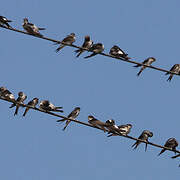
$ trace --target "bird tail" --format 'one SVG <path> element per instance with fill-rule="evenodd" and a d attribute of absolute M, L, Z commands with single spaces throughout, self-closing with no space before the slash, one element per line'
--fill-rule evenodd
<path fill-rule="evenodd" d="M 7 20 L 7 22 L 12 22 L 12 20 Z"/>
<path fill-rule="evenodd" d="M 80 51 L 77 55 L 76 57 L 79 57 L 83 52 L 84 51 Z"/>
<path fill-rule="evenodd" d="M 166 149 L 162 149 L 160 153 L 157 155 L 159 156 L 164 152 L 165 152 Z"/>
<path fill-rule="evenodd" d="M 16 104 L 14 103 L 8 108 L 12 108 L 16 106 Z"/>
<path fill-rule="evenodd" d="M 83 53 L 83 50 L 82 49 L 79 49 L 74 51 L 75 53 L 79 53 L 75 56 L 78 57 Z"/>
<path fill-rule="evenodd" d="M 137 74 L 138 77 L 142 72 L 144 70 L 141 69 Z"/>
<path fill-rule="evenodd" d="M 23 116 L 25 116 L 29 109 L 30 108 L 26 108 L 23 114 Z"/>
<path fill-rule="evenodd" d="M 145 153 L 147 150 L 147 145 L 149 144 L 145 143 Z"/>
<path fill-rule="evenodd" d="M 56 121 L 57 122 L 63 122 L 67 119 L 65 118 L 61 119 Z"/>
<path fill-rule="evenodd" d="M 45 30 L 47 28 L 37 28 L 40 30 Z"/>
<path fill-rule="evenodd" d="M 174 159 L 178 157 L 180 157 L 180 154 L 176 155 L 170 158 Z"/>
<path fill-rule="evenodd" d="M 135 147 L 132 149 L 136 149 L 140 143 L 141 142 L 136 142 L 130 147 Z"/>
<path fill-rule="evenodd" d="M 170 82 L 172 80 L 173 74 L 171 74 L 167 80 L 168 81 Z"/>
<path fill-rule="evenodd" d="M 137 76 L 139 76 L 145 68 L 144 65 L 137 74 Z"/>
<path fill-rule="evenodd" d="M 78 53 L 82 50 L 78 49 L 73 52 Z"/>
<path fill-rule="evenodd" d="M 63 112 L 65 111 L 62 110 L 56 109 L 53 111 L 58 112 L 64 113 Z"/>
<path fill-rule="evenodd" d="M 65 47 L 65 45 L 59 45 L 61 46 L 56 49 L 56 53 L 60 51 L 61 49 Z"/>
<path fill-rule="evenodd" d="M 67 128 L 68 124 L 72 121 L 67 120 L 69 121 L 66 121 L 66 124 L 64 128 L 63 127 L 63 131 Z"/>
<path fill-rule="evenodd" d="M 18 114 L 19 105 L 16 105 L 16 109 L 14 115 L 14 116 Z"/>
<path fill-rule="evenodd" d="M 142 65 L 138 64 L 134 66 L 132 67 L 140 67 Z"/>
<path fill-rule="evenodd" d="M 96 55 L 96 53 L 92 53 L 91 55 L 84 57 L 86 59 Z"/>

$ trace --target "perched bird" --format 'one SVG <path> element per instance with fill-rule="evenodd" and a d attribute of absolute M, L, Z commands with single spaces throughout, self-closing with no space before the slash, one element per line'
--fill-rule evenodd
<path fill-rule="evenodd" d="M 33 100 L 29 101 L 27 105 L 29 106 L 28 108 L 27 106 L 24 112 L 23 116 L 25 116 L 28 111 L 28 110 L 31 108 L 29 107 L 35 108 L 38 103 L 39 99 L 37 98 L 33 98 Z"/>
<path fill-rule="evenodd" d="M 104 45 L 101 43 L 96 43 L 98 44 L 93 44 L 91 48 L 88 48 L 90 49 L 88 50 L 94 52 L 90 55 L 83 58 L 89 58 L 98 54 L 98 53 L 102 53 L 104 50 Z"/>
<path fill-rule="evenodd" d="M 180 64 L 177 64 L 173 65 L 173 67 L 169 70 L 175 73 L 180 74 Z M 170 82 L 173 76 L 174 75 L 168 72 L 164 75 L 166 75 L 170 74 L 169 78 L 166 80 Z"/>
<path fill-rule="evenodd" d="M 169 138 L 164 145 L 166 147 L 170 148 L 174 151 L 175 151 L 177 146 L 178 146 L 178 141 L 174 138 Z M 162 153 L 166 151 L 167 150 L 163 148 L 159 154 L 158 155 L 158 156 L 162 154 Z"/>
<path fill-rule="evenodd" d="M 27 97 L 23 92 L 19 92 L 18 95 L 18 99 L 17 97 L 16 102 L 21 103 L 23 103 L 27 98 Z M 12 107 L 16 106 L 16 109 L 14 115 L 17 115 L 18 114 L 18 110 L 20 106 L 19 104 L 14 103 L 8 108 L 14 108 Z"/>
<path fill-rule="evenodd" d="M 147 130 L 144 130 L 140 136 L 137 138 L 143 140 L 147 142 L 148 142 L 148 138 L 153 136 L 153 133 Z M 138 140 L 131 146 L 134 147 L 135 150 L 141 142 L 141 141 Z M 145 151 L 147 150 L 147 144 L 146 142 Z"/>
<path fill-rule="evenodd" d="M 67 120 L 69 119 L 72 119 L 73 120 L 79 115 L 80 111 L 80 107 L 76 107 L 67 117 L 68 118 L 68 119 L 65 119 L 67 118 L 60 119 L 62 120 L 58 120 L 55 122 L 62 122 L 66 120 L 68 121 L 66 121 L 66 124 L 64 128 L 62 129 L 65 130 L 68 125 L 71 121 L 72 120 Z"/>
<path fill-rule="evenodd" d="M 71 33 L 71 34 L 65 37 L 62 41 L 62 43 L 67 43 L 65 44 L 71 45 L 75 42 L 76 38 L 75 33 Z M 61 44 L 56 50 L 56 52 L 58 52 L 67 45 L 63 44 Z M 58 44 L 60 43 L 56 43 L 54 44 Z"/>
<path fill-rule="evenodd" d="M 110 50 L 109 54 L 114 56 L 116 57 L 125 58 L 123 59 L 127 60 L 132 58 L 128 57 L 128 53 L 127 55 L 123 50 L 118 47 L 119 46 L 114 45 Z"/>
<path fill-rule="evenodd" d="M 7 19 L 6 17 L 2 16 L 0 16 L 0 24 L 2 25 L 6 25 L 9 29 L 11 27 L 8 23 L 8 22 L 12 22 L 12 21 Z"/>
<path fill-rule="evenodd" d="M 22 25 L 25 30 L 30 34 L 41 37 L 44 35 L 40 34 L 39 30 L 45 30 L 45 28 L 40 28 L 35 25 L 36 24 L 29 23 L 27 18 L 24 18 L 23 22 L 24 21 Z"/>
<path fill-rule="evenodd" d="M 126 136 L 129 134 L 132 127 L 132 125 L 130 124 L 125 124 L 127 125 L 122 125 L 118 126 L 120 134 Z M 111 133 L 111 134 L 106 137 L 117 136 L 117 134 L 115 134 Z"/>
<path fill-rule="evenodd" d="M 41 110 L 49 111 L 62 112 L 64 111 L 59 109 L 61 109 L 64 107 L 57 107 L 51 103 L 51 102 L 47 100 L 44 100 L 40 102 L 39 106 Z"/>
<path fill-rule="evenodd" d="M 85 36 L 84 42 L 82 46 L 82 47 L 87 49 L 91 48 L 91 47 L 93 44 L 93 42 L 90 38 L 90 36 Z M 76 57 L 78 57 L 85 51 L 83 49 L 82 49 L 75 50 L 75 53 L 78 53 Z"/>
<path fill-rule="evenodd" d="M 150 57 L 148 58 L 141 63 L 148 66 L 149 66 L 154 62 L 157 60 L 153 57 Z M 142 66 L 140 70 L 137 74 L 138 77 L 141 73 L 141 72 L 147 67 L 142 65 L 138 64 L 133 67 L 138 67 Z"/>
<path fill-rule="evenodd" d="M 0 87 L 0 96 L 7 100 L 13 101 L 14 103 L 15 99 L 15 98 L 13 94 L 5 87 Z"/>
<path fill-rule="evenodd" d="M 107 120 L 105 124 L 105 126 L 108 130 L 109 135 L 111 133 L 115 134 L 119 134 L 120 136 L 120 131 L 118 126 L 116 124 L 115 126 L 115 121 L 112 119 L 108 120 Z"/>
<path fill-rule="evenodd" d="M 97 127 L 101 129 L 105 132 L 107 131 L 105 127 L 106 127 L 106 124 L 103 122 L 99 120 L 98 120 L 91 115 L 89 115 L 88 118 L 89 125 L 90 124 L 95 127 Z"/>

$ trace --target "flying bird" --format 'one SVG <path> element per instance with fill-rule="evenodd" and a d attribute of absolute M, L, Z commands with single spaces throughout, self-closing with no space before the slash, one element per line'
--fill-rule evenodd
<path fill-rule="evenodd" d="M 26 108 L 24 112 L 23 115 L 24 117 L 29 110 L 31 106 L 33 108 L 35 108 L 38 103 L 39 99 L 37 98 L 33 98 L 33 100 L 29 101 L 27 105 L 30 107 L 27 107 Z"/>
<path fill-rule="evenodd" d="M 19 92 L 18 95 L 18 99 L 17 97 L 16 102 L 21 103 L 23 103 L 27 98 L 27 97 L 23 92 Z M 18 110 L 20 106 L 19 104 L 14 103 L 8 108 L 12 108 L 16 106 L 16 110 L 15 111 L 14 116 L 18 114 Z"/>
<path fill-rule="evenodd" d="M 27 18 L 24 18 L 23 23 L 22 25 L 25 30 L 30 34 L 41 37 L 43 37 L 42 33 L 41 35 L 39 31 L 41 30 L 45 30 L 45 28 L 40 28 L 35 25 L 36 24 L 29 23 Z"/>
<path fill-rule="evenodd" d="M 128 53 L 127 55 L 123 50 L 118 47 L 119 46 L 114 45 L 110 50 L 109 54 L 112 55 L 116 57 L 123 58 L 126 60 L 130 59 L 132 58 L 128 57 Z"/>
<path fill-rule="evenodd" d="M 13 94 L 5 87 L 0 87 L 0 96 L 7 100 L 12 101 L 14 102 L 15 100 L 15 98 Z"/>
<path fill-rule="evenodd" d="M 126 136 L 130 133 L 132 126 L 131 124 L 125 124 L 127 125 L 122 125 L 118 126 L 120 134 Z M 106 137 L 117 136 L 117 134 L 115 134 L 111 133 L 111 134 Z M 108 134 L 109 134 L 109 133 L 108 132 Z"/>
<path fill-rule="evenodd" d="M 63 112 L 63 110 L 60 110 L 64 107 L 57 107 L 51 103 L 51 102 L 47 100 L 44 100 L 40 102 L 39 106 L 41 110 L 50 111 L 59 112 Z"/>
<path fill-rule="evenodd" d="M 66 129 L 68 125 L 71 121 L 72 120 L 68 120 L 69 119 L 75 120 L 78 115 L 79 115 L 80 111 L 80 107 L 75 107 L 77 108 L 73 108 L 75 109 L 67 116 L 68 119 L 65 118 L 64 118 L 60 120 L 55 121 L 58 122 L 64 122 L 66 119 L 67 121 L 66 120 L 66 124 L 64 128 L 62 129 L 65 130 Z"/>
<path fill-rule="evenodd" d="M 84 42 L 82 46 L 82 47 L 87 49 L 91 48 L 91 47 L 93 44 L 93 42 L 90 38 L 90 36 L 85 36 Z M 75 56 L 78 57 L 86 50 L 80 49 L 76 50 L 75 49 L 75 53 L 79 53 Z"/>
<path fill-rule="evenodd" d="M 7 19 L 6 17 L 2 16 L 0 16 L 0 23 L 1 25 L 5 25 L 9 28 L 11 28 L 11 27 L 8 23 L 8 22 L 12 22 L 12 21 Z"/>
<path fill-rule="evenodd" d="M 174 138 L 169 138 L 164 145 L 164 147 L 167 147 L 173 149 L 171 150 L 176 151 L 176 147 L 178 146 L 178 141 Z M 166 150 L 167 149 L 163 148 L 159 154 L 158 155 L 158 156 L 165 152 Z M 175 152 L 175 153 L 176 153 L 177 152 Z"/>
<path fill-rule="evenodd" d="M 62 43 L 66 43 L 66 44 L 71 45 L 75 42 L 76 38 L 75 33 L 71 33 L 71 34 L 65 37 L 62 41 Z M 56 53 L 60 51 L 60 50 L 66 46 L 65 44 L 61 44 L 56 50 Z M 56 43 L 54 44 L 58 44 L 60 43 Z"/>
<path fill-rule="evenodd" d="M 98 53 L 102 53 L 104 50 L 104 45 L 101 43 L 96 43 L 98 44 L 93 44 L 91 48 L 88 48 L 90 49 L 88 50 L 94 52 L 90 55 L 83 58 L 89 58 L 94 56 L 98 54 Z"/>
<path fill-rule="evenodd" d="M 137 138 L 143 140 L 147 142 L 148 142 L 148 138 L 153 136 L 153 133 L 147 130 L 144 130 L 140 136 Z M 139 144 L 142 142 L 138 140 L 131 146 L 134 147 L 135 150 L 139 145 Z M 147 150 L 147 144 L 146 142 L 145 151 Z"/>
<path fill-rule="evenodd" d="M 106 124 L 103 122 L 95 118 L 91 115 L 90 116 L 89 114 L 88 119 L 89 124 L 90 124 L 95 127 L 97 127 L 101 129 L 105 132 L 107 131 L 105 127 L 106 127 Z"/>
<path fill-rule="evenodd" d="M 177 64 L 173 65 L 173 67 L 169 70 L 175 73 L 180 74 L 180 64 Z M 169 78 L 166 80 L 170 82 L 174 74 L 172 74 L 168 72 L 164 75 L 166 75 L 170 74 Z"/>
<path fill-rule="evenodd" d="M 147 66 L 143 66 L 143 65 L 146 65 L 149 66 L 154 62 L 157 60 L 153 57 L 150 57 L 148 58 L 141 63 L 144 64 L 142 65 L 138 64 L 134 66 L 134 67 L 138 67 L 142 66 L 141 68 L 139 72 L 137 74 L 138 77 L 146 67 Z"/>

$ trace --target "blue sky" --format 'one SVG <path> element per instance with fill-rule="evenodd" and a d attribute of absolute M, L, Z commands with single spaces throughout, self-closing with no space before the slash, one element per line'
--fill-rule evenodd
<path fill-rule="evenodd" d="M 23 91 L 27 94 L 28 100 L 38 96 L 41 100 L 48 99 L 56 105 L 63 106 L 66 115 L 76 106 L 81 106 L 81 113 L 77 119 L 87 122 L 87 116 L 91 114 L 104 121 L 112 117 L 119 124 L 132 123 L 133 127 L 130 135 L 138 137 L 143 130 L 148 129 L 154 133 L 151 141 L 163 145 L 168 138 L 173 137 L 179 140 L 179 99 L 180 79 L 176 75 L 170 83 L 166 81 L 167 77 L 161 72 L 150 69 L 146 69 L 139 77 L 135 76 L 139 69 L 133 68 L 131 64 L 104 57 L 100 55 L 87 60 L 82 57 L 88 54 L 86 53 L 77 59 L 74 54 L 74 49 L 68 46 L 56 55 L 55 51 L 56 47 L 50 42 L 0 28 L 1 40 L 1 69 L 0 74 L 1 86 L 5 86 L 17 95 L 18 91 Z M 130 148 L 134 141 L 124 138 L 117 137 L 107 138 L 105 134 L 97 130 L 71 123 L 64 133 L 62 129 L 63 125 L 56 127 L 56 118 L 39 112 L 30 111 L 24 119 L 22 116 L 24 109 L 20 109 L 18 117 L 13 116 L 14 110 L 8 108 L 10 104 L 0 101 L 0 129 L 1 143 L 0 154 L 1 158 L 0 169 L 0 179 L 28 180 L 69 179 L 96 179 L 125 178 L 129 180 L 133 178 L 150 180 L 160 178 L 167 180 L 179 177 L 179 159 L 174 160 L 170 158 L 174 153 L 166 152 L 157 158 L 160 149 L 150 146 L 145 154 L 143 144 L 135 152 Z M 89 1 L 79 0 L 74 1 L 62 0 L 47 1 L 37 0 L 26 1 L 18 0 L 1 2 L 1 14 L 13 20 L 12 26 L 21 29 L 23 17 L 29 17 L 29 21 L 47 29 L 41 33 L 48 37 L 60 40 L 72 32 L 76 33 L 77 40 L 75 44 L 81 45 L 85 35 L 90 35 L 95 43 L 102 42 L 107 53 L 114 44 L 118 45 L 129 54 L 132 59 L 140 62 L 150 56 L 154 56 L 157 60 L 153 65 L 167 69 L 170 69 L 172 65 L 179 63 L 179 45 L 180 39 L 179 10 L 180 2 L 176 0 L 170 1 L 165 0 L 137 1 L 126 0 L 98 1 L 93 0 Z"/>

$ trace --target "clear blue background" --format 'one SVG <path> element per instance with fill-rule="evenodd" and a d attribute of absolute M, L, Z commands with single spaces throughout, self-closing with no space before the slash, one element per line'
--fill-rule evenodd
<path fill-rule="evenodd" d="M 147 129 L 155 133 L 151 141 L 163 145 L 168 138 L 173 137 L 180 139 L 179 128 L 180 124 L 179 115 L 180 108 L 179 103 L 180 77 L 175 76 L 170 83 L 166 81 L 167 77 L 163 72 L 147 69 L 138 78 L 136 74 L 140 69 L 133 68 L 131 64 L 99 55 L 87 60 L 82 58 L 89 53 L 85 53 L 77 59 L 71 47 L 67 47 L 57 54 L 55 52 L 56 47 L 50 42 L 0 28 L 1 44 L 1 55 L 0 85 L 5 86 L 17 95 L 18 91 L 25 91 L 30 101 L 34 96 L 43 99 L 48 99 L 56 105 L 63 105 L 66 116 L 75 106 L 81 106 L 81 111 L 78 120 L 87 122 L 87 116 L 91 114 L 103 121 L 112 118 L 116 120 L 117 124 L 124 124 L 129 123 L 133 124 L 131 135 L 137 137 L 143 130 Z M 143 144 L 134 152 L 131 147 L 134 141 L 124 138 L 117 137 L 107 138 L 103 132 L 77 124 L 71 123 L 65 132 L 62 131 L 63 125 L 57 126 L 55 117 L 31 110 L 24 119 L 22 116 L 24 109 L 20 109 L 18 117 L 13 116 L 14 110 L 8 108 L 10 104 L 0 101 L 0 135 L 1 139 L 0 152 L 0 179 L 9 180 L 49 180 L 70 179 L 77 180 L 81 179 L 94 180 L 124 179 L 128 180 L 135 179 L 144 179 L 148 180 L 157 179 L 178 179 L 180 171 L 179 164 L 179 159 L 173 160 L 169 157 L 175 154 L 171 152 L 166 152 L 157 158 L 160 149 L 150 146 L 145 154 Z M 85 35 L 90 35 L 95 43 L 102 42 L 105 46 L 105 52 L 109 52 L 110 48 L 116 44 L 126 51 L 132 59 L 140 62 L 150 56 L 154 56 L 157 60 L 153 65 L 167 69 L 176 63 L 180 63 L 179 56 L 180 31 L 179 14 L 180 1 L 176 0 L 171 1 L 165 0 L 138 1 L 126 0 L 99 1 L 93 0 L 89 1 L 81 0 L 56 0 L 52 1 L 34 0 L 29 1 L 19 0 L 1 2 L 1 14 L 13 20 L 12 26 L 22 30 L 22 21 L 25 16 L 29 21 L 47 29 L 41 33 L 48 37 L 61 40 L 68 34 L 72 32 L 76 33 L 77 39 L 76 44 L 81 45 Z"/>

